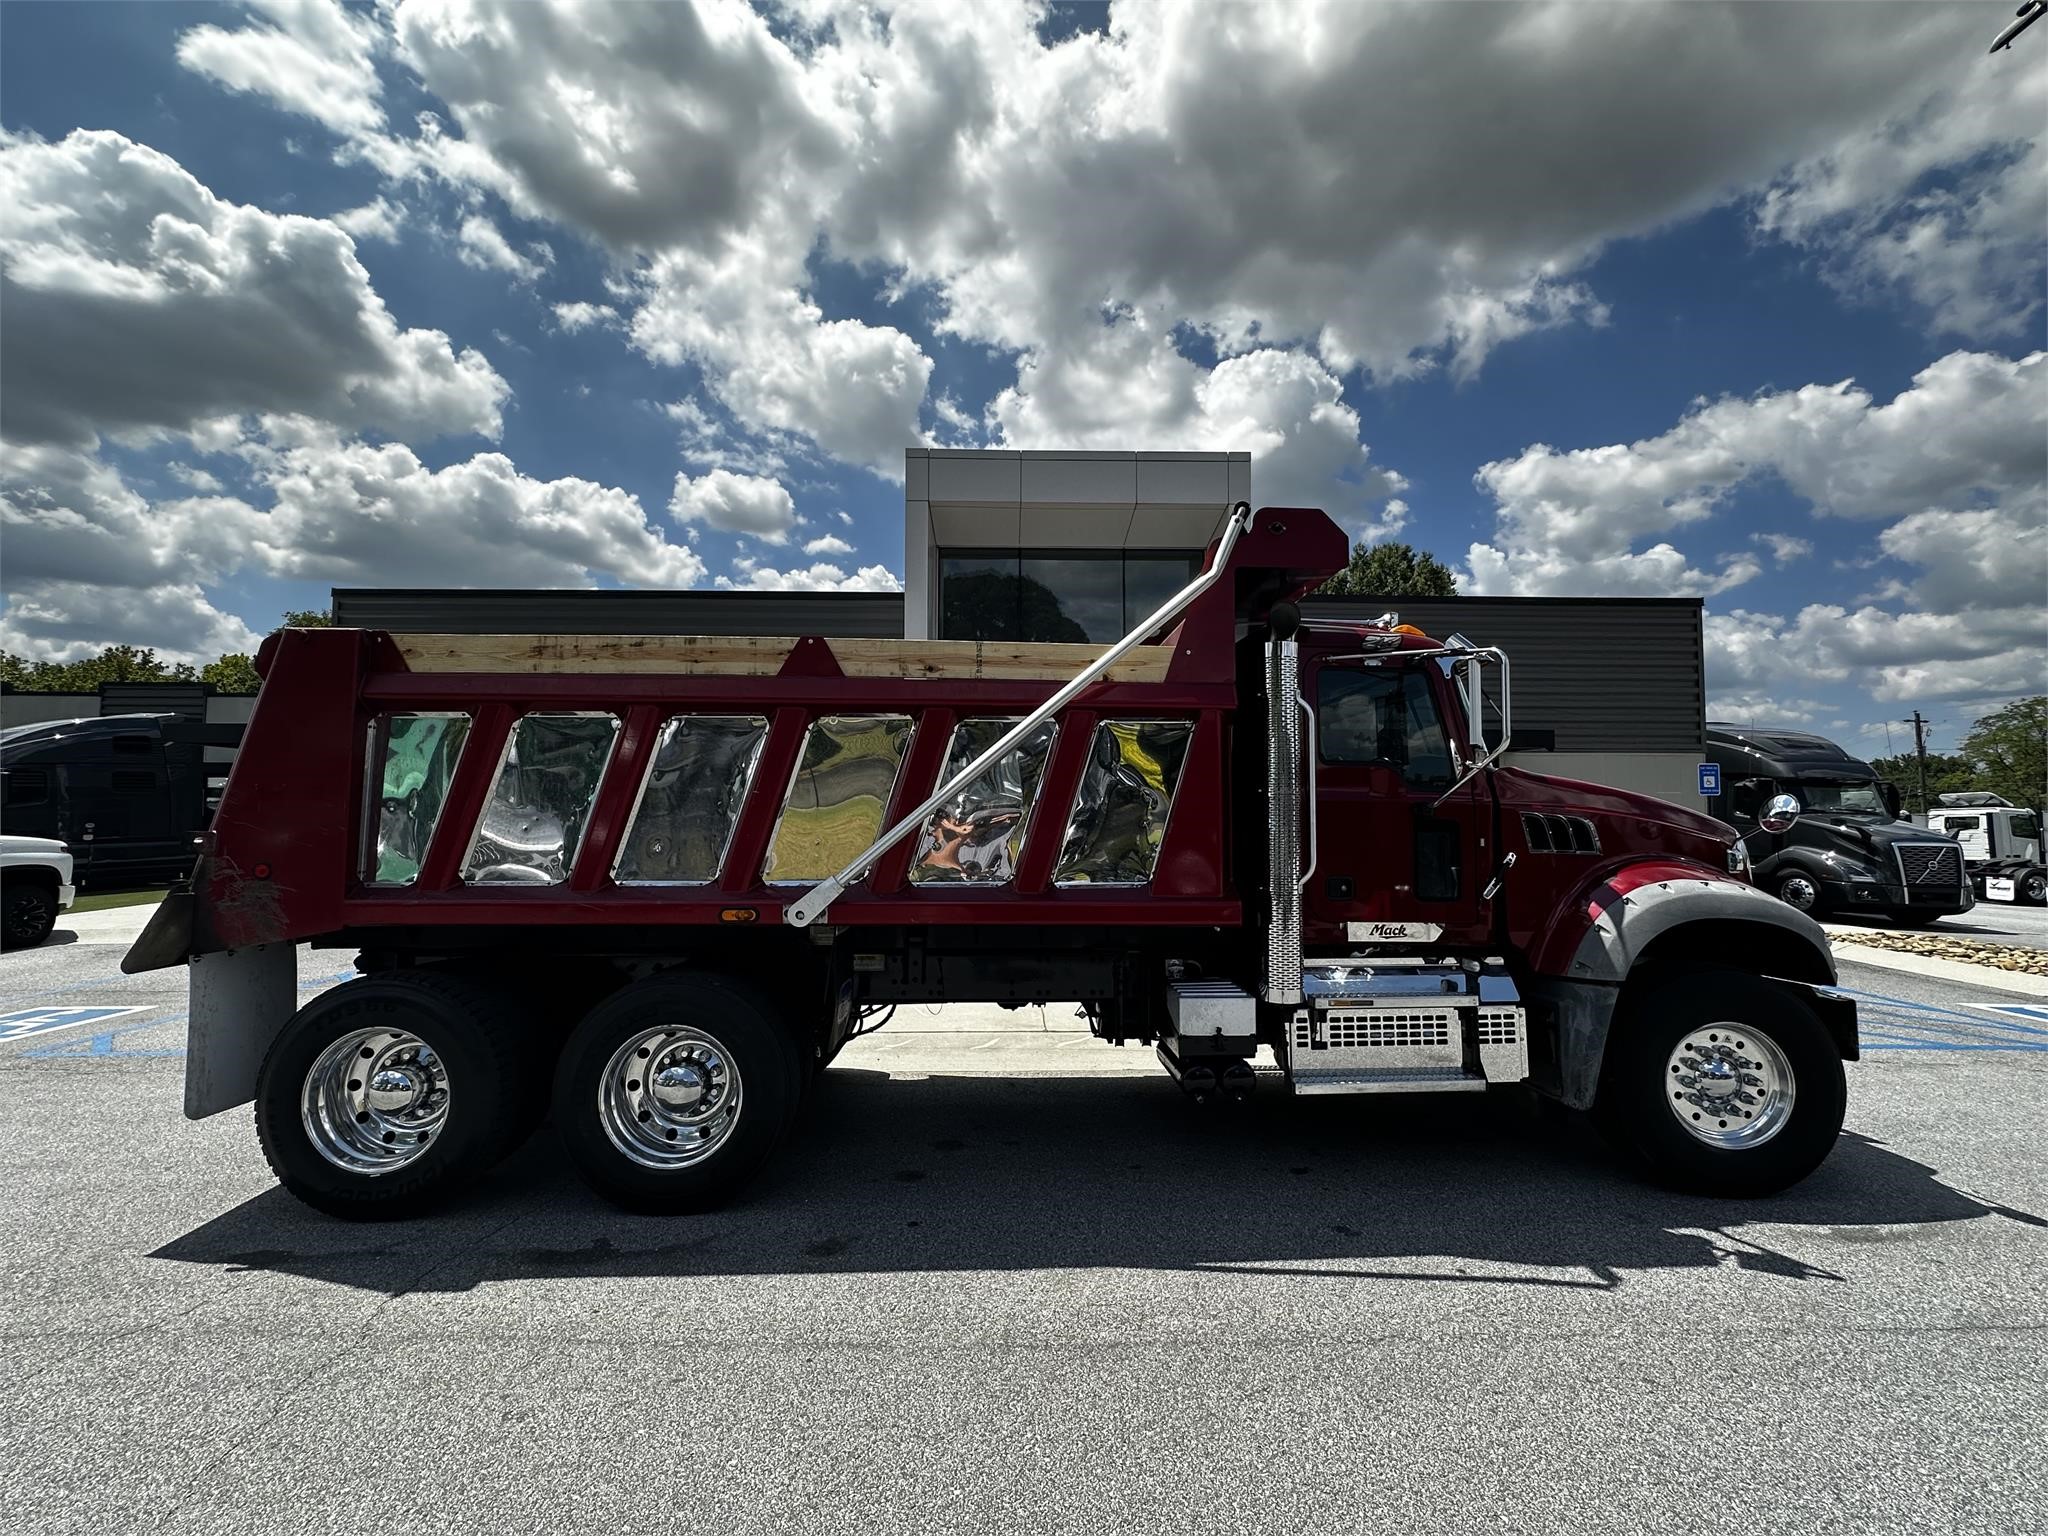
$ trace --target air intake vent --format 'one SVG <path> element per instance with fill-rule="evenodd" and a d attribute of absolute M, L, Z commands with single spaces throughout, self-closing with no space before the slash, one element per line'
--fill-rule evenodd
<path fill-rule="evenodd" d="M 1898 845 L 1896 852 L 1904 883 L 1909 886 L 1960 886 L 1962 878 L 1959 847 L 1949 844 L 1913 843 Z"/>
<path fill-rule="evenodd" d="M 1524 813 L 1522 819 L 1527 845 L 1532 853 L 1595 854 L 1601 852 L 1597 831 L 1589 820 L 1581 817 Z"/>

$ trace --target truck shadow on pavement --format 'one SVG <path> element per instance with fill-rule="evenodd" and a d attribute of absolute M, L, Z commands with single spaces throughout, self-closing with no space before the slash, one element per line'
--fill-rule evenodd
<path fill-rule="evenodd" d="M 858 1070 L 826 1076 L 795 1137 L 735 1205 L 707 1215 L 655 1219 L 612 1210 L 577 1184 L 546 1128 L 466 1200 L 429 1219 L 363 1226 L 326 1218 L 273 1188 L 155 1251 L 152 1257 L 244 1271 L 271 1271 L 390 1294 L 468 1290 L 496 1281 L 552 1277 L 678 1277 L 1104 1268 L 1613 1290 L 1632 1272 L 1726 1266 L 1802 1282 L 1848 1283 L 1831 1258 L 1849 1259 L 1860 1245 L 1924 1240 L 1920 1227 L 1993 1215 L 2043 1228 L 2044 1218 L 1977 1200 L 1940 1183 L 1934 1170 L 1851 1132 L 1809 1180 L 1774 1199 L 1733 1202 L 1676 1195 L 1634 1179 L 1579 1117 L 1538 1113 L 1518 1097 L 1288 1100 L 1276 1093 L 1243 1106 L 1195 1107 L 1163 1080 L 936 1077 L 911 1081 Z M 1792 1227 L 1803 1257 L 1779 1251 Z"/>

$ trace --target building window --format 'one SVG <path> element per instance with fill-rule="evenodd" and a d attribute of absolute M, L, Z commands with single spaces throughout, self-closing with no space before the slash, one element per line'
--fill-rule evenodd
<path fill-rule="evenodd" d="M 1196 551 L 950 551 L 940 552 L 939 638 L 1111 644 L 1125 635 L 1189 582 L 1202 556 Z"/>

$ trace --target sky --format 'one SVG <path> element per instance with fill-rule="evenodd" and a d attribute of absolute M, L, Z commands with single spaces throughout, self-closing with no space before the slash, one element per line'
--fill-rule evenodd
<path fill-rule="evenodd" d="M 199 661 L 252 648 L 287 608 L 323 607 L 333 585 L 897 588 L 905 446 L 1250 450 L 1255 502 L 1324 507 L 1359 540 L 1405 539 L 1452 565 L 1465 593 L 1703 597 L 1711 717 L 1801 724 L 1876 754 L 1918 708 L 1946 746 L 1986 710 L 2048 686 L 2048 26 L 1989 56 L 2008 4 L 1370 4 L 1355 0 L 746 4 L 272 0 L 236 6 L 84 1 L 0 7 L 0 649 L 65 660 L 120 641 Z"/>

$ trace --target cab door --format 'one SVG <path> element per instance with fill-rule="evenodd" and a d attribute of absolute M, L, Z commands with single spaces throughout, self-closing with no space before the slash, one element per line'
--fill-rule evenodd
<path fill-rule="evenodd" d="M 1480 894 L 1493 874 L 1489 788 L 1481 773 L 1458 783 L 1469 762 L 1446 725 L 1448 682 L 1433 661 L 1401 663 L 1397 655 L 1384 659 L 1305 658 L 1304 691 L 1315 712 L 1313 782 L 1317 799 L 1315 866 L 1304 896 L 1305 938 L 1314 946 L 1341 945 L 1353 939 L 1352 924 L 1366 924 L 1361 936 L 1375 939 L 1371 924 L 1425 925 L 1387 938 L 1479 943 L 1487 937 L 1486 905 Z"/>

